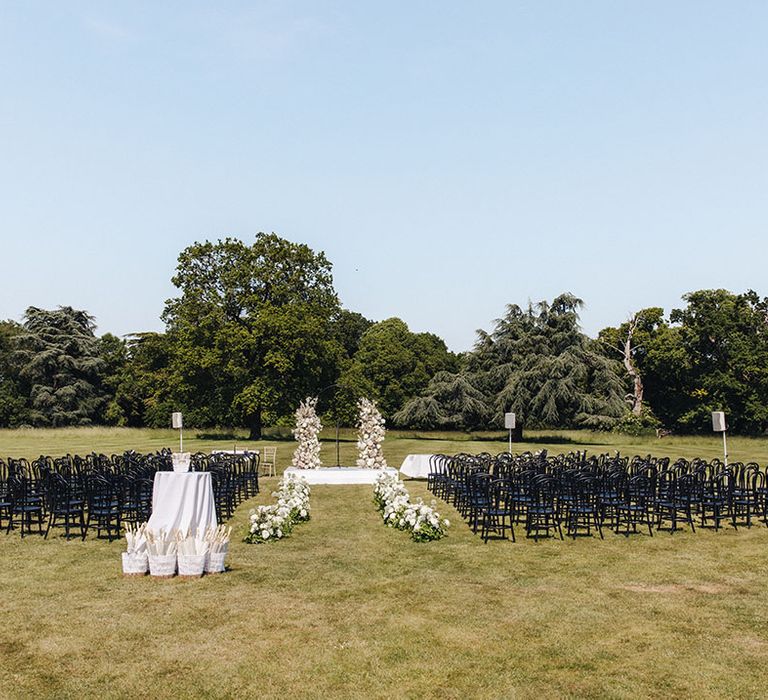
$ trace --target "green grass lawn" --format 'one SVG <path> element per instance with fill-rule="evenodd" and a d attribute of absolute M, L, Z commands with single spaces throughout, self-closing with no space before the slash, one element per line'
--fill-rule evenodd
<path fill-rule="evenodd" d="M 0 429 L 0 458 L 11 457 L 35 458 L 40 455 L 86 454 L 92 451 L 110 454 L 132 449 L 139 451 L 155 451 L 165 447 L 178 450 L 178 431 L 159 429 L 103 428 L 72 428 L 68 429 L 30 429 L 16 430 Z M 722 439 L 716 435 L 702 437 L 672 436 L 661 439 L 650 437 L 635 438 L 611 433 L 584 431 L 526 431 L 524 442 L 513 443 L 513 452 L 547 449 L 552 454 L 585 449 L 590 453 L 652 454 L 673 457 L 723 457 Z M 385 444 L 385 454 L 390 464 L 397 467 L 408 453 L 477 453 L 486 451 L 494 454 L 509 449 L 504 433 L 434 433 L 393 431 L 388 434 Z M 262 441 L 252 442 L 247 440 L 247 431 L 237 431 L 222 438 L 204 431 L 187 430 L 184 437 L 184 450 L 209 451 L 217 449 L 256 449 L 265 445 L 278 446 L 278 467 L 289 467 L 296 444 L 290 439 L 267 438 Z M 768 438 L 747 438 L 735 437 L 728 440 L 730 461 L 768 463 Z M 356 430 L 342 429 L 339 442 L 340 464 L 353 467 L 357 456 Z M 335 430 L 329 427 L 321 435 L 323 442 L 321 458 L 326 466 L 336 465 Z"/>
<path fill-rule="evenodd" d="M 241 506 L 231 522 L 239 536 L 230 544 L 229 573 L 194 581 L 121 578 L 121 542 L 76 541 L 0 535 L 0 585 L 3 623 L 0 629 L 0 697 L 323 697 L 408 698 L 611 697 L 762 697 L 768 652 L 768 527 L 625 538 L 606 532 L 606 539 L 527 542 L 518 527 L 518 542 L 492 541 L 484 545 L 445 503 L 438 509 L 453 522 L 447 538 L 435 543 L 413 544 L 406 533 L 386 528 L 372 503 L 370 486 L 313 487 L 313 518 L 281 543 L 248 546 L 242 542 L 249 507 L 267 501 L 277 479 L 268 479 L 259 497 Z M 173 431 L 0 431 L 0 455 L 147 449 L 173 444 Z M 579 449 L 717 456 L 717 439 L 627 442 L 612 436 L 553 433 L 550 450 Z M 391 464 L 397 464 L 407 452 L 498 451 L 505 443 L 436 436 L 430 441 L 397 436 L 384 444 Z M 763 462 L 764 441 L 733 440 L 732 457 Z M 428 498 L 423 482 L 409 481 L 411 496 Z M 291 443 L 276 442 L 283 466 L 290 460 Z M 343 462 L 352 463 L 354 442 L 343 442 Z M 531 435 L 536 441 L 517 449 L 547 447 L 545 436 Z M 221 442 L 195 444 L 190 434 L 189 448 L 222 447 Z M 324 460 L 333 463 L 333 444 L 324 445 Z"/>

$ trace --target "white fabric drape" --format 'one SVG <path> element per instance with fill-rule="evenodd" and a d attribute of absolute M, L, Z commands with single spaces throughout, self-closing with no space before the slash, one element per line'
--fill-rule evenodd
<path fill-rule="evenodd" d="M 156 532 L 162 529 L 168 532 L 174 529 L 178 529 L 185 533 L 189 531 L 194 533 L 198 530 L 203 531 L 209 527 L 217 527 L 217 522 L 211 476 L 208 472 L 179 473 L 175 472 L 156 472 L 153 489 L 153 511 L 148 523 L 148 528 Z"/>
<path fill-rule="evenodd" d="M 400 468 L 400 472 L 406 476 L 413 478 L 421 478 L 426 479 L 430 471 L 430 462 L 431 454 L 409 454 L 404 459 Z"/>

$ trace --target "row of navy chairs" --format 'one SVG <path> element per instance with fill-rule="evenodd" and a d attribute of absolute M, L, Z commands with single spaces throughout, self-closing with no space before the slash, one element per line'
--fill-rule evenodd
<path fill-rule="evenodd" d="M 86 456 L 70 455 L 54 458 L 45 455 L 30 461 L 23 458 L 0 460 L 0 528 L 5 528 L 6 534 L 18 529 L 22 538 L 29 534 L 40 534 L 47 538 L 52 528 L 63 528 L 66 539 L 77 535 L 84 540 L 90 530 L 96 530 L 96 537 L 120 538 L 122 524 L 146 522 L 151 515 L 153 483 L 155 472 L 172 470 L 171 451 L 164 450 L 153 454 L 143 454 L 132 451 L 109 456 L 95 453 Z M 191 468 L 196 471 L 206 470 L 211 473 L 217 518 L 220 522 L 230 518 L 236 507 L 244 500 L 255 496 L 259 490 L 258 472 L 259 458 L 257 454 L 226 454 L 208 455 L 198 452 L 191 457 Z"/>
<path fill-rule="evenodd" d="M 726 466 L 718 460 L 690 460 L 635 456 L 631 458 L 608 454 L 588 456 L 586 452 L 576 452 L 549 457 L 545 451 L 537 454 L 527 452 L 517 455 L 504 453 L 494 456 L 487 454 L 432 455 L 427 483 L 432 494 L 454 505 L 475 532 L 487 542 L 491 535 L 515 540 L 515 525 L 523 525 L 527 537 L 572 536 L 604 536 L 605 528 L 624 535 L 665 530 L 673 533 L 685 527 L 695 532 L 696 526 L 718 530 L 726 523 L 735 528 L 743 525 L 750 528 L 755 521 L 768 524 L 768 476 L 756 463 L 731 463 Z"/>

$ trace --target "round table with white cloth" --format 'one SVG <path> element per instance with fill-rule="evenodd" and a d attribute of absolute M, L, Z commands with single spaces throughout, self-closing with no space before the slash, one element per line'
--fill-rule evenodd
<path fill-rule="evenodd" d="M 431 470 L 430 460 L 433 455 L 429 454 L 410 454 L 405 457 L 400 468 L 400 472 L 406 476 L 414 478 L 426 479 Z"/>
<path fill-rule="evenodd" d="M 156 532 L 163 530 L 167 532 L 177 529 L 184 533 L 191 532 L 204 531 L 209 527 L 217 527 L 217 522 L 211 474 L 207 472 L 170 472 L 160 471 L 155 474 L 153 487 L 152 514 L 148 522 L 148 528 Z"/>

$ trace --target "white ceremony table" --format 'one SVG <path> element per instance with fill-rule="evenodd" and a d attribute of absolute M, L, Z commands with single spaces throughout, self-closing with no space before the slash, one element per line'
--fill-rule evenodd
<path fill-rule="evenodd" d="M 401 473 L 411 478 L 426 479 L 431 470 L 430 459 L 433 455 L 429 454 L 409 454 L 404 459 L 400 468 Z"/>
<path fill-rule="evenodd" d="M 148 528 L 156 532 L 162 529 L 167 532 L 178 529 L 184 533 L 198 531 L 202 532 L 209 527 L 217 527 L 217 522 L 211 476 L 210 472 L 166 472 L 162 471 L 155 474 L 153 487 L 152 514 L 148 522 Z"/>

